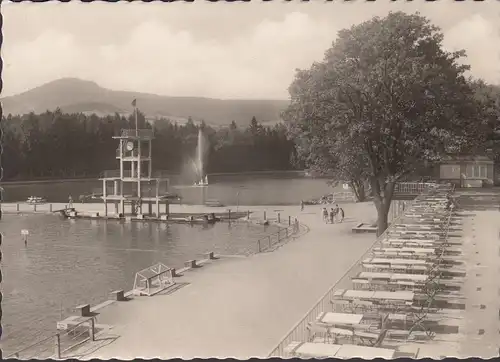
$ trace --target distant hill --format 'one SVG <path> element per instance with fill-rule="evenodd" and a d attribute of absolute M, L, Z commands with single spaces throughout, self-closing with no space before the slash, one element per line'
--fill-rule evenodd
<path fill-rule="evenodd" d="M 2 98 L 3 108 L 3 114 L 25 114 L 31 112 L 40 113 L 58 108 L 69 113 L 77 113 L 81 112 L 89 114 L 94 113 L 101 116 L 115 113 L 128 114 L 132 112 L 131 101 L 137 98 L 137 107 L 150 119 L 168 117 L 181 123 L 190 116 L 196 121 L 204 119 L 206 123 L 217 126 L 228 124 L 233 120 L 240 125 L 247 125 L 254 115 L 260 122 L 271 123 L 279 122 L 281 111 L 286 108 L 288 101 L 284 100 L 227 100 L 193 97 L 174 97 L 135 92 L 109 90 L 101 87 L 94 82 L 71 78 L 63 78 L 40 86 L 20 94 Z"/>

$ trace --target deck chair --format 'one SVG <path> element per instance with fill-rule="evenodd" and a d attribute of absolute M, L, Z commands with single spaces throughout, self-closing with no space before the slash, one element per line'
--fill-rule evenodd
<path fill-rule="evenodd" d="M 323 326 L 316 324 L 312 322 L 309 322 L 306 327 L 306 328 L 308 332 L 307 340 L 308 342 L 312 342 L 319 337 L 323 339 L 325 343 L 329 343 L 331 337 L 329 332 L 328 329 Z"/>

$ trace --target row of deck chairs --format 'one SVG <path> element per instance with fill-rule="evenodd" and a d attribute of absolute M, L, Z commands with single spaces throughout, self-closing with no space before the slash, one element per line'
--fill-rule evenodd
<path fill-rule="evenodd" d="M 447 308 L 455 308 L 463 302 L 460 291 L 465 273 L 461 261 L 460 242 L 450 239 L 451 232 L 458 236 L 460 231 L 460 219 L 453 215 L 453 211 L 447 210 L 448 194 L 454 190 L 450 185 L 436 185 L 433 189 L 419 196 L 397 221 L 389 228 L 373 250 L 371 255 L 362 261 L 361 270 L 352 280 L 353 289 L 339 289 L 334 292 L 331 301 L 332 311 L 319 314 L 315 321 L 309 323 L 307 341 L 294 341 L 286 349 L 287 356 L 310 358 L 335 357 L 343 359 L 357 357 L 366 359 L 379 358 L 391 359 L 401 357 L 418 358 L 419 349 L 407 342 L 432 339 L 439 331 L 440 323 L 448 318 Z"/>

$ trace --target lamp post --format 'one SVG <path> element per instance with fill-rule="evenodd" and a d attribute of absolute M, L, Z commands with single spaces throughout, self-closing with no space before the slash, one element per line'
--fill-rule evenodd
<path fill-rule="evenodd" d="M 245 187 L 242 184 L 241 186 L 240 184 L 239 189 L 236 195 L 237 199 L 237 205 L 236 212 L 238 212 L 239 204 L 239 198 L 241 190 Z"/>

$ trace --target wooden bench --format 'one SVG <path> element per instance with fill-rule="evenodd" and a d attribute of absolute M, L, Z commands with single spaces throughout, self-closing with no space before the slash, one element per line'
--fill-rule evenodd
<path fill-rule="evenodd" d="M 59 330 L 67 330 L 72 328 L 76 326 L 79 326 L 83 324 L 83 322 L 87 322 L 91 320 L 93 318 L 91 317 L 72 316 L 67 318 L 62 321 L 58 321 L 56 325 L 56 329 Z M 86 328 L 88 328 L 87 325 Z"/>
<path fill-rule="evenodd" d="M 211 260 L 215 259 L 214 254 L 214 252 L 209 252 L 205 254 L 205 258 L 209 260 Z"/>
<path fill-rule="evenodd" d="M 116 290 L 112 292 L 113 296 L 114 296 L 114 300 L 119 301 L 124 301 L 126 300 L 124 295 L 124 291 L 122 290 Z"/>
<path fill-rule="evenodd" d="M 90 308 L 90 304 L 83 304 L 78 306 L 77 306 L 74 308 L 80 312 L 81 313 L 79 313 L 81 317 L 87 317 L 91 316 Z"/>

